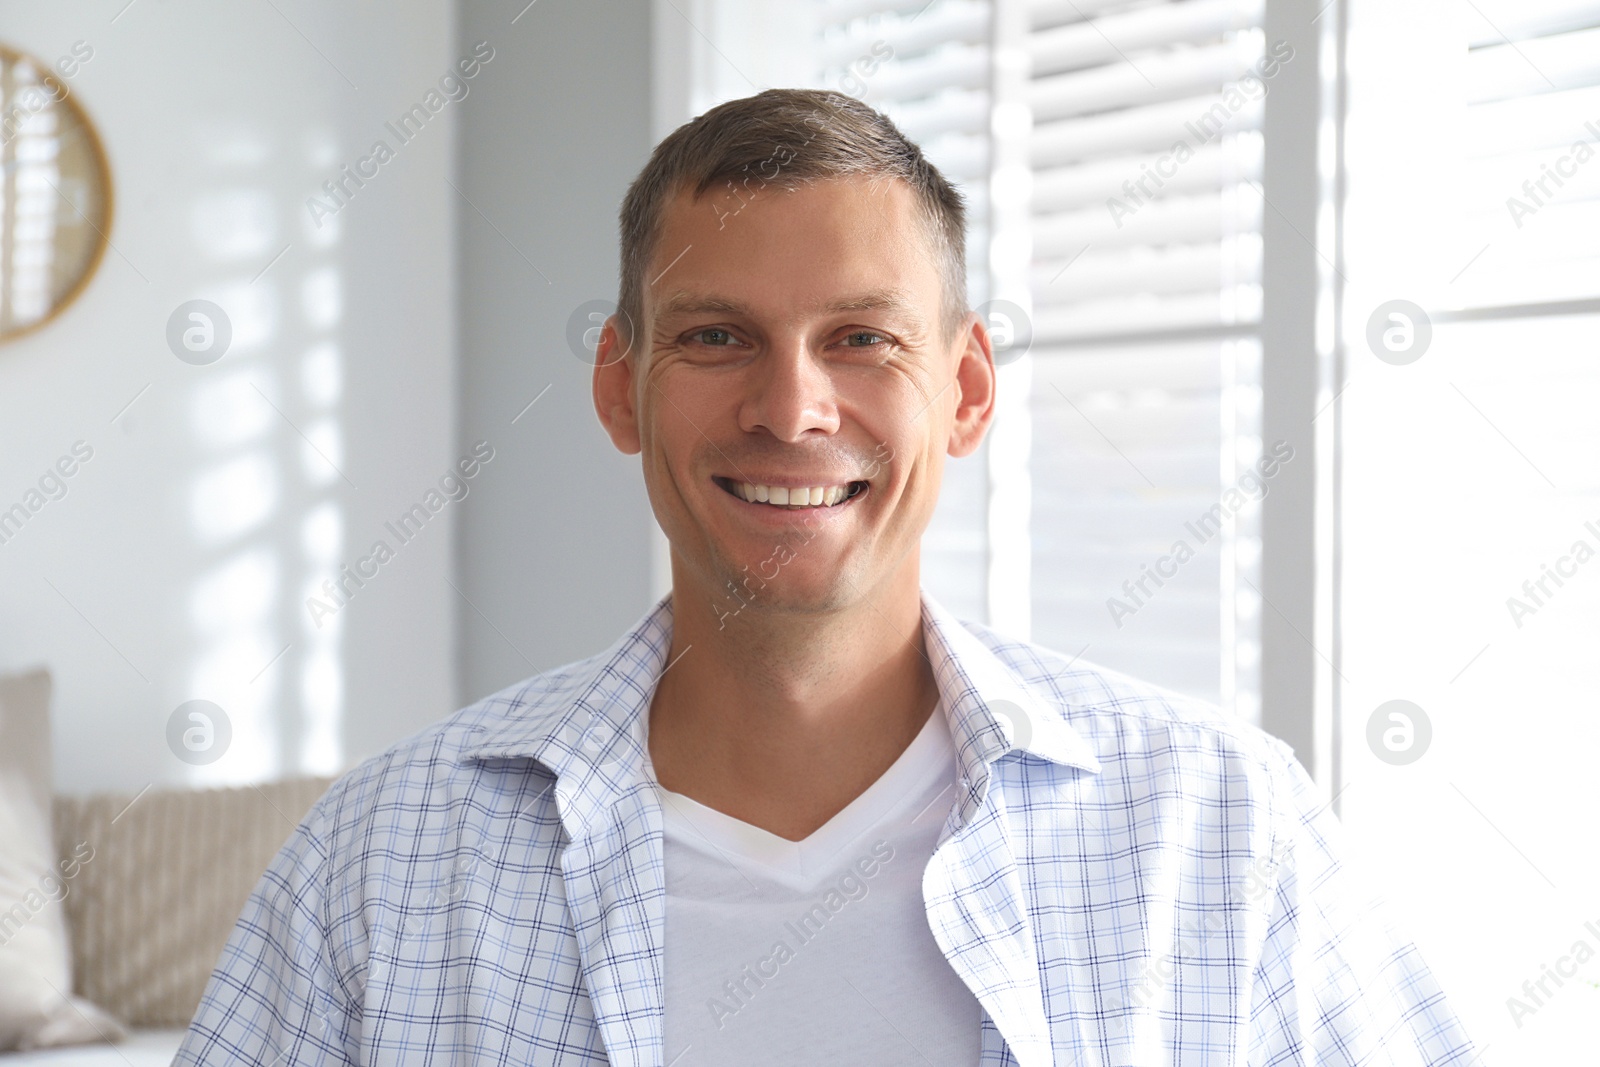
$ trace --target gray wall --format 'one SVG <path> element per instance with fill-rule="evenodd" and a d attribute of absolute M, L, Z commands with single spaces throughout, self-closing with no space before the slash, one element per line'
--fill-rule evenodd
<path fill-rule="evenodd" d="M 649 607 L 650 514 L 637 459 L 617 453 L 599 427 L 589 396 L 588 369 L 566 345 L 567 319 L 582 302 L 617 296 L 616 212 L 627 185 L 650 151 L 650 5 L 648 0 L 587 0 L 582 4 L 536 3 L 519 14 L 521 3 L 462 0 L 459 37 L 464 46 L 487 39 L 497 52 L 462 116 L 456 183 L 467 202 L 459 203 L 461 446 L 487 438 L 497 451 L 492 465 L 456 518 L 461 697 L 468 702 L 540 670 L 600 651 Z M 548 386 L 538 403 L 517 417 Z"/>

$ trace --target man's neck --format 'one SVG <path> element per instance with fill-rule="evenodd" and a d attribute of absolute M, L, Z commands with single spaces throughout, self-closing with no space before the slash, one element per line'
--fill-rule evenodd
<path fill-rule="evenodd" d="M 649 747 L 658 780 L 667 789 L 790 840 L 800 840 L 819 828 L 875 782 L 916 737 L 937 703 L 937 687 L 925 649 L 915 562 L 880 587 L 833 611 L 814 613 L 767 610 L 755 600 L 730 617 L 702 607 L 710 597 L 682 577 L 674 560 L 673 634 L 667 669 L 658 686 L 650 708 Z"/>

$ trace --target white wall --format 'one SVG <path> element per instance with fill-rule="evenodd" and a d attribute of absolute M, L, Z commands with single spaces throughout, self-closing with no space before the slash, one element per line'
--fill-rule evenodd
<path fill-rule="evenodd" d="M 55 746 L 58 789 L 73 791 L 190 782 L 254 780 L 297 771 L 334 771 L 456 707 L 452 527 L 462 505 L 450 503 L 319 631 L 304 606 L 311 590 L 379 538 L 398 544 L 383 526 L 431 488 L 465 448 L 456 431 L 453 230 L 460 203 L 451 188 L 454 128 L 512 65 L 497 57 L 334 217 L 314 228 L 305 202 L 340 165 L 357 159 L 413 103 L 471 46 L 457 44 L 453 4 L 400 0 L 368 13 L 300 0 L 240 5 L 181 0 L 101 0 L 63 5 L 0 0 L 2 40 L 50 62 L 82 39 L 95 53 L 70 84 L 106 142 L 116 187 L 113 246 L 81 300 L 48 328 L 0 347 L 0 509 L 16 501 L 79 439 L 94 450 L 62 498 L 44 505 L 0 551 L 0 671 L 46 661 L 56 675 Z M 190 298 L 212 299 L 230 316 L 235 338 L 221 361 L 201 368 L 175 359 L 164 338 L 170 313 Z M 168 750 L 167 721 L 180 702 L 214 700 L 232 720 L 233 743 L 215 764 L 191 767 Z M 467 485 L 486 496 L 515 472 L 504 449 Z"/>

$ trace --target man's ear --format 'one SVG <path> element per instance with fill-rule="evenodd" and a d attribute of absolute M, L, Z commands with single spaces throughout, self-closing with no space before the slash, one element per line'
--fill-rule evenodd
<path fill-rule="evenodd" d="M 957 400 L 948 446 L 949 455 L 957 458 L 969 455 L 979 447 L 995 413 L 997 385 L 991 340 L 986 325 L 978 315 L 969 313 L 962 334 L 956 343 L 960 345 L 955 373 Z"/>
<path fill-rule="evenodd" d="M 630 349 L 634 339 L 623 335 L 619 328 L 618 315 L 613 315 L 604 322 L 596 351 L 592 382 L 593 401 L 602 426 L 619 451 L 629 455 L 638 454 L 642 449 L 634 391 L 634 375 L 638 356 Z"/>

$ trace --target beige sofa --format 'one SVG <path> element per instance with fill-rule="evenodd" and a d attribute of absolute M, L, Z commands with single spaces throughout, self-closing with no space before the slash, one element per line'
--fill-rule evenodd
<path fill-rule="evenodd" d="M 243 904 L 270 860 L 332 779 L 307 778 L 231 788 L 188 790 L 157 789 L 80 797 L 38 795 L 40 760 L 48 768 L 48 733 L 42 749 L 28 731 L 37 732 L 38 702 L 49 697 L 49 675 L 39 671 L 0 678 L 0 879 L 0 985 L 14 1003 L 37 992 L 45 1001 L 40 1014 L 53 1020 L 24 1041 L 71 1041 L 64 1046 L 0 1053 L 0 1067 L 55 1065 L 131 1067 L 170 1063 Z M 56 864 L 37 854 L 52 845 Z M 71 997 L 63 990 L 69 965 Z M 30 807 L 43 813 L 29 825 Z"/>

